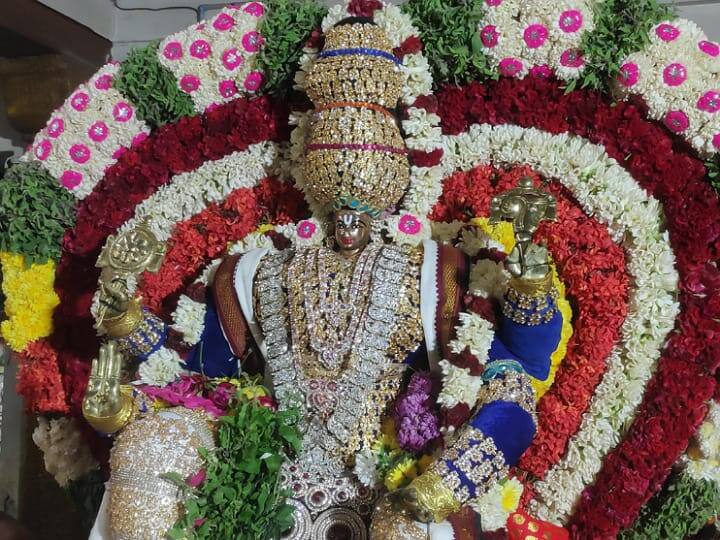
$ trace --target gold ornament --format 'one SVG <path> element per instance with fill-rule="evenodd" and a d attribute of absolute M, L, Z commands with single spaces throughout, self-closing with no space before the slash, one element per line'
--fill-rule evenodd
<path fill-rule="evenodd" d="M 435 522 L 442 522 L 451 514 L 460 510 L 461 506 L 460 502 L 456 499 L 452 490 L 445 485 L 441 477 L 437 474 L 431 471 L 426 471 L 411 482 L 409 488 L 415 492 L 417 503 L 419 509 L 430 515 Z"/>
<path fill-rule="evenodd" d="M 515 235 L 516 245 L 508 257 L 506 264 L 507 268 L 514 277 L 520 277 L 534 281 L 541 280 L 549 275 L 548 257 L 546 248 L 532 243 L 532 237 L 541 222 L 547 220 L 556 220 L 556 200 L 551 194 L 535 187 L 529 177 L 522 178 L 517 187 L 494 197 L 491 201 L 489 224 L 495 224 L 501 221 L 508 221 L 512 222 Z"/>
<path fill-rule="evenodd" d="M 305 189 L 319 204 L 337 209 L 346 207 L 376 216 L 384 210 L 397 204 L 407 189 L 409 182 L 409 165 L 405 144 L 396 121 L 388 110 L 395 107 L 402 93 L 403 77 L 392 53 L 392 45 L 382 29 L 373 25 L 355 23 L 336 26 L 326 33 L 325 48 L 306 77 L 306 91 L 317 109 L 309 126 L 304 167 Z"/>
<path fill-rule="evenodd" d="M 144 222 L 134 228 L 118 235 L 112 235 L 108 237 L 95 266 L 101 268 L 100 283 L 100 308 L 96 316 L 95 328 L 102 328 L 113 338 L 122 337 L 132 332 L 142 320 L 142 310 L 138 299 L 130 299 L 128 281 L 146 271 L 157 272 L 162 264 L 165 252 L 165 245 L 157 239 L 147 224 Z"/>

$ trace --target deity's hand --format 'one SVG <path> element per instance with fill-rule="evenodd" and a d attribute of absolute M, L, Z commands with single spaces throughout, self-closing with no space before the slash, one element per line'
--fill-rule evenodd
<path fill-rule="evenodd" d="M 123 409 L 123 396 L 120 390 L 120 373 L 122 362 L 122 355 L 116 348 L 116 344 L 112 341 L 100 347 L 99 358 L 93 360 L 88 386 L 83 401 L 83 414 L 92 424 L 92 419 L 112 417 Z"/>
<path fill-rule="evenodd" d="M 100 303 L 104 318 L 115 318 L 125 313 L 128 309 L 128 303 L 130 299 L 130 295 L 128 289 L 127 276 L 115 275 L 106 276 L 101 274 Z"/>
<path fill-rule="evenodd" d="M 506 260 L 506 268 L 514 278 L 533 280 L 540 280 L 546 277 L 550 271 L 548 251 L 546 247 L 532 243 L 522 245 L 518 242 Z"/>
<path fill-rule="evenodd" d="M 415 489 L 411 487 L 406 487 L 390 492 L 387 496 L 394 511 L 410 519 L 424 523 L 430 523 L 434 521 L 433 517 L 427 509 L 423 508 L 418 499 L 417 493 Z"/>

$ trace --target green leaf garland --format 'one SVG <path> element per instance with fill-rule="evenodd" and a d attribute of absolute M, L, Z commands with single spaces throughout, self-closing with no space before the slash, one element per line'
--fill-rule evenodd
<path fill-rule="evenodd" d="M 214 540 L 220 539 L 253 540 L 278 537 L 293 525 L 293 507 L 285 501 L 288 494 L 279 488 L 280 468 L 287 452 L 297 452 L 300 448 L 300 435 L 295 426 L 299 415 L 293 410 L 275 412 L 239 395 L 239 404 L 219 419 L 218 446 L 214 451 L 199 450 L 206 463 L 204 481 L 195 489 L 188 488 L 183 479 L 168 474 L 164 477 L 186 490 L 185 514 L 168 534 L 173 539 Z"/>
<path fill-rule="evenodd" d="M 482 0 L 413 0 L 402 4 L 401 9 L 412 18 L 413 24 L 418 28 L 424 47 L 424 53 L 431 67 L 436 86 L 446 82 L 461 84 L 474 80 L 481 81 L 497 77 L 482 49 L 478 32 L 478 24 L 484 13 L 484 4 Z"/>
<path fill-rule="evenodd" d="M 319 28 L 327 10 L 313 0 L 268 0 L 263 2 L 268 9 L 268 14 L 261 24 L 260 31 L 265 40 L 265 46 L 259 54 L 257 61 L 257 67 L 265 73 L 266 79 L 263 89 L 264 94 L 283 95 L 293 86 L 294 76 L 298 68 L 298 64 L 304 46 L 314 29 Z"/>
<path fill-rule="evenodd" d="M 138 116 L 148 124 L 153 129 L 166 124 L 173 123 L 183 117 L 195 114 L 194 106 L 191 98 L 177 87 L 177 83 L 174 76 L 168 69 L 161 65 L 157 57 L 158 40 L 144 47 L 131 50 L 127 58 L 122 62 L 120 70 L 113 87 L 118 90 L 136 106 Z"/>
<path fill-rule="evenodd" d="M 681 540 L 687 536 L 694 534 L 702 528 L 710 517 L 720 512 L 720 489 L 712 482 L 704 480 L 696 480 L 684 472 L 671 478 L 662 492 L 657 495 L 643 507 L 640 515 L 631 528 L 621 533 L 619 539 L 624 540 Z"/>
<path fill-rule="evenodd" d="M 58 261 L 61 253 L 61 245 L 65 229 L 75 225 L 75 199 L 68 190 L 59 185 L 58 181 L 46 171 L 36 162 L 22 162 L 11 167 L 0 182 L 0 251 L 24 254 L 27 263 L 43 263 L 49 260 Z"/>

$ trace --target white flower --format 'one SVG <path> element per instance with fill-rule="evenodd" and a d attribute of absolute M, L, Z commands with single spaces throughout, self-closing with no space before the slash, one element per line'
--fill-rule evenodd
<path fill-rule="evenodd" d="M 474 295 L 486 298 L 491 297 L 500 300 L 504 295 L 510 275 L 502 263 L 497 263 L 488 259 L 481 259 L 471 267 L 469 291 Z"/>
<path fill-rule="evenodd" d="M 509 515 L 516 510 L 524 488 L 521 482 L 514 478 L 511 478 L 504 481 L 493 484 L 491 488 L 482 496 L 469 502 L 476 512 L 480 514 L 483 531 L 493 531 L 505 527 Z"/>
<path fill-rule="evenodd" d="M 53 476 L 60 486 L 64 487 L 70 482 L 80 478 L 91 471 L 99 468 L 98 464 L 92 456 L 89 446 L 85 443 L 76 418 L 70 417 L 63 417 L 56 419 L 49 419 L 40 415 L 38 419 L 38 425 L 33 432 L 32 439 L 43 453 L 45 468 Z"/>
<path fill-rule="evenodd" d="M 140 364 L 139 369 L 139 374 L 140 378 L 137 382 L 141 384 L 146 384 L 154 386 L 164 386 L 174 381 L 184 372 L 181 363 L 181 359 L 177 352 L 171 349 L 162 347 L 157 351 L 150 355 L 148 359 Z"/>
<path fill-rule="evenodd" d="M 397 244 L 415 246 L 421 244 L 423 240 L 431 238 L 431 229 L 430 222 L 425 218 L 419 217 L 412 214 L 406 213 L 388 217 L 385 221 L 385 229 L 390 238 Z"/>
<path fill-rule="evenodd" d="M 482 377 L 469 375 L 470 371 L 468 368 L 460 368 L 452 364 L 446 360 L 442 360 L 438 363 L 442 371 L 442 388 L 437 398 L 438 404 L 450 409 L 460 403 L 468 404 L 471 407 L 476 403 L 479 390 L 483 383 Z"/>
<path fill-rule="evenodd" d="M 465 225 L 465 223 L 457 220 L 450 222 L 431 222 L 432 234 L 433 239 L 440 243 L 453 243 L 459 232 Z"/>
<path fill-rule="evenodd" d="M 179 332 L 183 335 L 183 341 L 192 347 L 199 342 L 204 329 L 204 320 L 207 308 L 206 304 L 194 301 L 185 295 L 181 295 L 178 300 L 177 309 L 171 314 L 174 321 L 172 328 Z"/>
<path fill-rule="evenodd" d="M 377 470 L 375 457 L 371 450 L 366 448 L 355 455 L 355 462 L 354 473 L 363 485 L 367 487 L 374 487 L 379 481 L 379 476 Z"/>
<path fill-rule="evenodd" d="M 239 241 L 232 244 L 228 250 L 228 254 L 232 255 L 237 254 L 243 254 L 254 249 L 261 248 L 274 248 L 273 243 L 271 238 L 263 232 L 254 231 L 248 234 L 246 237 Z"/>
<path fill-rule="evenodd" d="M 456 328 L 456 339 L 449 343 L 452 353 L 459 354 L 467 347 L 470 351 L 478 360 L 482 365 L 486 362 L 488 357 L 488 353 L 494 337 L 494 330 L 490 322 L 478 314 L 464 312 L 459 314 L 460 324 Z"/>

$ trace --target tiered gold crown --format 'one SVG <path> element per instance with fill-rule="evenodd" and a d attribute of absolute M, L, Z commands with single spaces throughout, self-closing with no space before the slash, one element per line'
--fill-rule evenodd
<path fill-rule="evenodd" d="M 385 209 L 394 205 L 401 199 L 409 183 L 409 167 L 406 148 L 395 119 L 389 109 L 396 106 L 402 91 L 402 77 L 389 40 L 381 28 L 371 24 L 341 24 L 326 32 L 325 46 L 307 79 L 307 92 L 316 107 L 310 127 L 304 171 L 306 189 L 319 203 L 337 208 L 348 207 L 376 215 Z"/>

